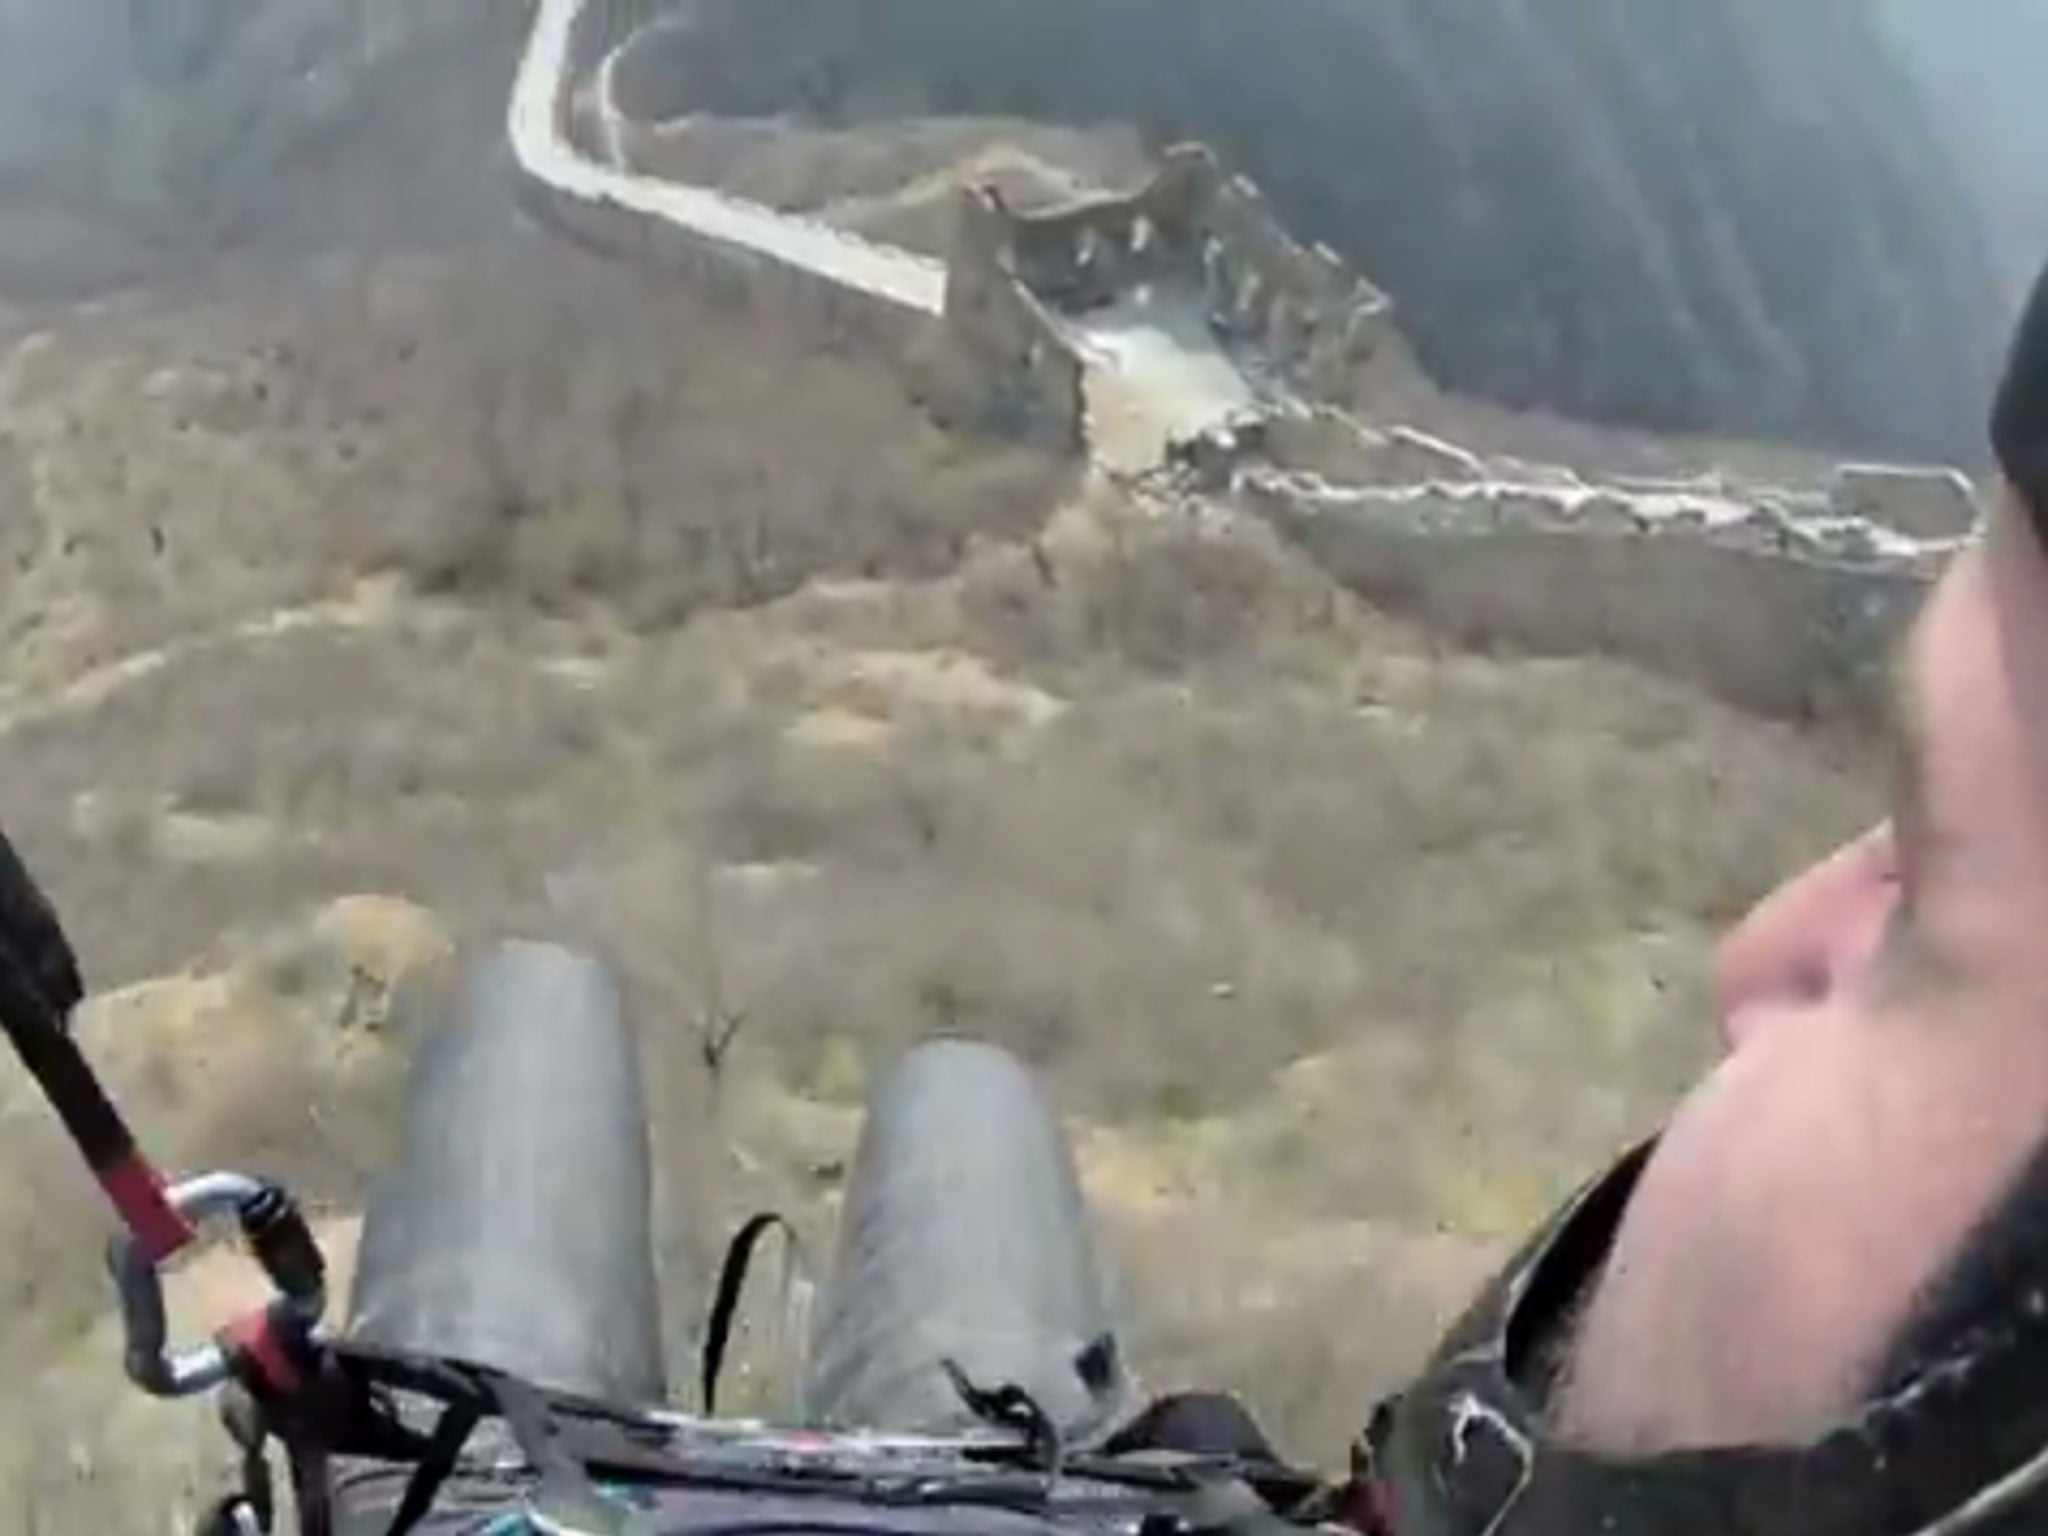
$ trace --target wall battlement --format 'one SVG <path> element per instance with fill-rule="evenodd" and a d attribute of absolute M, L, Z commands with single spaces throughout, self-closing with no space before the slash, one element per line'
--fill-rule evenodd
<path fill-rule="evenodd" d="M 1058 209 L 1023 214 L 996 205 L 1002 227 L 999 261 L 1040 300 L 1061 313 L 1082 314 L 1144 287 L 1179 287 L 1198 305 L 1212 335 L 1253 369 L 1306 399 L 1351 406 L 1359 401 L 1367 370 L 1393 334 L 1393 302 L 1326 248 L 1302 246 L 1285 231 L 1258 190 L 1242 177 L 1227 175 L 1206 146 L 1186 143 L 1169 149 L 1153 181 L 1132 194 L 1092 197 Z"/>
<path fill-rule="evenodd" d="M 1234 475 L 1230 492 L 1360 595 L 1469 643 L 1560 655 L 1595 653 L 1623 658 L 1690 681 L 1741 707 L 1773 716 L 1878 718 L 1886 706 L 1890 657 L 1960 537 L 1918 537 L 1838 513 L 1823 500 L 1733 498 L 1702 488 L 1626 490 L 1619 487 L 1463 479 L 1337 487 L 1312 475 L 1249 467 Z"/>

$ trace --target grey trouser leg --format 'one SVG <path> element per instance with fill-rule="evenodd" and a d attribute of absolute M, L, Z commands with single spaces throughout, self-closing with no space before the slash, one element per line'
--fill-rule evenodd
<path fill-rule="evenodd" d="M 649 1223 L 649 1152 L 634 1046 L 614 980 L 600 964 L 557 945 L 519 941 L 495 945 L 464 966 L 452 1016 L 424 1034 L 413 1064 L 402 1157 L 369 1205 L 348 1334 L 371 1346 L 482 1363 L 543 1386 L 628 1406 L 658 1404 L 665 1390 Z"/>
<path fill-rule="evenodd" d="M 820 1302 L 804 1406 L 812 1422 L 911 1433 L 944 1433 L 975 1424 L 939 1363 L 950 1356 L 977 1386 L 1019 1385 L 1077 1442 L 1100 1437 L 1128 1412 L 1133 1390 L 1116 1342 L 1107 1277 L 1097 1257 L 1070 1149 L 1028 1073 L 1012 1057 L 991 1046 L 948 1040 L 912 1051 L 881 1084 L 872 1102 L 848 1189 L 833 1275 Z"/>

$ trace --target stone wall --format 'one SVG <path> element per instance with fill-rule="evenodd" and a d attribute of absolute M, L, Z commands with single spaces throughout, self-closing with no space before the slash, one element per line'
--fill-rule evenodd
<path fill-rule="evenodd" d="M 1205 302 L 1216 328 L 1252 352 L 1309 398 L 1345 406 L 1363 403 L 1372 363 L 1394 329 L 1392 300 L 1357 275 L 1327 246 L 1304 247 L 1287 234 L 1258 190 L 1242 177 L 1223 177 L 1210 160 L 1211 195 L 1205 210 L 1200 259 Z"/>
<path fill-rule="evenodd" d="M 1213 164 L 1199 151 L 1176 150 L 1168 153 L 1164 167 L 1147 186 L 1132 195 L 1102 195 L 1026 215 L 1001 208 L 1005 261 L 1032 293 L 1061 310 L 1078 311 L 1097 307 L 1148 283 L 1190 279 L 1196 274 L 1202 215 L 1213 188 Z"/>
<path fill-rule="evenodd" d="M 946 281 L 940 265 L 705 189 L 630 174 L 591 156 L 586 144 L 610 105 L 581 87 L 601 67 L 616 38 L 650 13 L 646 0 L 540 0 L 508 119 L 521 205 L 541 223 L 585 246 L 659 270 L 684 271 L 719 288 L 733 303 L 760 303 L 815 318 L 826 344 L 871 344 L 900 359 L 930 344 Z"/>
<path fill-rule="evenodd" d="M 657 34 L 672 47 L 683 24 L 674 14 L 654 22 L 648 0 L 541 0 L 509 119 L 522 202 L 537 219 L 582 245 L 659 270 L 685 272 L 736 308 L 758 304 L 806 317 L 818 327 L 822 345 L 862 346 L 911 369 L 936 416 L 954 424 L 1080 453 L 1083 449 L 1082 366 L 1057 323 L 1010 271 L 1009 222 L 986 193 L 962 197 L 954 261 L 942 264 L 709 189 L 636 174 L 619 150 L 634 126 L 619 115 L 615 62 Z"/>
<path fill-rule="evenodd" d="M 953 259 L 945 267 L 717 193 L 633 175 L 577 144 L 575 125 L 617 133 L 615 102 L 588 89 L 622 20 L 645 19 L 648 0 L 541 0 L 510 120 L 523 197 L 537 216 L 580 241 L 654 266 L 689 269 L 740 305 L 759 302 L 815 315 L 822 332 L 928 362 L 932 406 L 954 422 L 1084 452 L 1085 370 L 1064 317 L 1164 281 L 1201 295 L 1211 328 L 1306 397 L 1179 454 L 1181 470 L 1266 517 L 1361 595 L 1468 642 L 1560 654 L 1607 652 L 1688 679 L 1750 709 L 1788 717 L 1872 709 L 1881 695 L 1893 644 L 1975 515 L 1967 484 L 1951 474 L 1850 466 L 1827 497 L 1761 497 L 1714 483 L 1589 487 L 1565 472 L 1484 463 L 1453 444 L 1356 421 L 1381 357 L 1402 354 L 1388 300 L 1329 253 L 1289 239 L 1250 184 L 1224 176 L 1205 149 L 1178 148 L 1148 188 L 1025 217 L 982 190 L 961 196 Z"/>
<path fill-rule="evenodd" d="M 959 201 L 952 258 L 948 265 L 939 389 L 941 410 L 976 428 L 1074 453 L 1085 451 L 1085 366 L 1051 313 L 1013 273 L 1011 244 L 1012 218 L 989 191 L 965 191 Z"/>
<path fill-rule="evenodd" d="M 1906 542 L 1862 524 L 1801 521 L 1770 510 L 1681 497 L 1489 484 L 1340 489 L 1273 472 L 1240 475 L 1239 495 L 1340 580 L 1373 603 L 1417 619 L 1462 642 L 1562 655 L 1604 652 L 1694 683 L 1745 709 L 1792 719 L 1840 714 L 1869 719 L 1881 708 L 1890 656 L 1954 545 Z"/>
<path fill-rule="evenodd" d="M 1241 177 L 1226 176 L 1206 146 L 1181 144 L 1168 150 L 1155 180 L 1132 195 L 1093 197 L 1056 210 L 1021 215 L 1002 208 L 1004 261 L 1033 294 L 1059 311 L 1086 311 L 1143 285 L 1177 282 L 1196 291 L 1214 333 L 1311 399 L 1352 406 L 1366 399 L 1371 366 L 1394 341 L 1392 302 L 1325 247 L 1305 247 L 1288 236 L 1257 189 Z"/>
<path fill-rule="evenodd" d="M 584 245 L 660 268 L 687 271 L 732 293 L 816 316 L 832 338 L 871 341 L 930 363 L 929 390 L 937 411 L 955 421 L 1077 452 L 1085 451 L 1084 366 L 1060 317 L 1113 302 L 1135 290 L 1169 283 L 1200 298 L 1215 333 L 1310 397 L 1355 404 L 1362 372 L 1380 350 L 1396 350 L 1389 302 L 1328 252 L 1291 241 L 1249 183 L 1225 177 L 1207 149 L 1185 145 L 1169 151 L 1154 181 L 1132 195 L 1092 198 L 1028 216 L 1006 208 L 991 189 L 962 196 L 952 261 L 941 264 L 721 193 L 635 173 L 630 140 L 649 127 L 626 109 L 659 100 L 723 13 L 717 4 L 661 12 L 648 0 L 541 0 L 509 121 L 523 202 L 536 217 Z"/>
<path fill-rule="evenodd" d="M 1485 464 L 1472 452 L 1404 425 L 1378 426 L 1328 406 L 1305 406 L 1271 411 L 1260 424 L 1259 453 L 1275 468 L 1345 486 L 1399 486 L 1423 482 L 1466 483 L 1489 478 Z"/>
<path fill-rule="evenodd" d="M 1836 515 L 1866 519 L 1911 536 L 1936 539 L 1967 536 L 1979 519 L 1980 509 L 1969 481 L 1958 471 L 1949 468 L 1861 464 L 1845 464 L 1838 471 L 1829 489 L 1829 503 Z"/>

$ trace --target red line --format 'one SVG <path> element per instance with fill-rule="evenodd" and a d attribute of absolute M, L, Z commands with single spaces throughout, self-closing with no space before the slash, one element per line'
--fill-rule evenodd
<path fill-rule="evenodd" d="M 151 1262 L 158 1264 L 190 1243 L 195 1236 L 191 1226 L 169 1202 L 161 1177 L 138 1153 L 132 1155 L 98 1173 L 99 1183 Z"/>
<path fill-rule="evenodd" d="M 253 1364 L 268 1388 L 281 1395 L 296 1393 L 303 1386 L 304 1380 L 285 1343 L 279 1336 L 267 1309 L 249 1314 L 232 1322 L 217 1334 L 218 1341 Z"/>

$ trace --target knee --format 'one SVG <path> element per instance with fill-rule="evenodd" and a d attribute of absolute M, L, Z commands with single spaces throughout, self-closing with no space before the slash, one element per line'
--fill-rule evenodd
<path fill-rule="evenodd" d="M 983 1040 L 963 1038 L 943 1038 L 921 1042 L 904 1053 L 884 1080 L 885 1084 L 898 1082 L 955 1081 L 1033 1083 L 1031 1071 L 1006 1048 Z"/>
<path fill-rule="evenodd" d="M 924 1041 L 907 1050 L 878 1080 L 868 1102 L 870 1114 L 892 1119 L 905 1114 L 920 1117 L 937 1112 L 953 1118 L 968 1105 L 997 1116 L 1049 1114 L 1034 1074 L 1020 1059 L 999 1045 L 975 1039 L 947 1038 Z"/>
<path fill-rule="evenodd" d="M 1003 1047 L 975 1040 L 941 1039 L 919 1044 L 900 1057 L 877 1081 L 867 1101 L 863 1145 L 878 1157 L 889 1158 L 938 1145 L 957 1149 L 1002 1147 L 1004 1158 L 1041 1157 L 1049 1144 L 1063 1144 L 1052 1109 L 1030 1069 Z"/>

